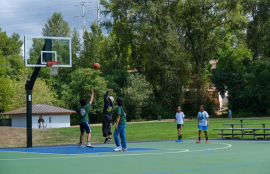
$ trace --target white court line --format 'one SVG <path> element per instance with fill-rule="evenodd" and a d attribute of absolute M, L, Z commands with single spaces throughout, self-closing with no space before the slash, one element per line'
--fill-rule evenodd
<path fill-rule="evenodd" d="M 157 153 L 150 153 L 134 154 L 130 154 L 108 155 L 89 156 L 82 156 L 74 157 L 76 156 L 66 157 L 59 157 L 41 158 L 26 158 L 8 159 L 0 159 L 0 161 L 4 161 L 21 160 L 35 160 L 58 159 L 62 159 L 79 158 L 89 158 L 96 157 L 110 157 L 127 156 L 132 156 L 149 155 L 154 155 L 169 154 L 184 153 L 189 152 L 204 151 L 211 150 L 215 150 L 226 149 L 232 147 L 232 145 L 231 144 L 223 143 L 212 143 L 215 144 L 223 144 L 227 146 L 223 147 L 210 149 L 194 150 L 189 151 L 191 150 L 187 149 L 183 149 L 184 151 L 169 152 Z M 117 153 L 116 151 L 115 153 Z"/>

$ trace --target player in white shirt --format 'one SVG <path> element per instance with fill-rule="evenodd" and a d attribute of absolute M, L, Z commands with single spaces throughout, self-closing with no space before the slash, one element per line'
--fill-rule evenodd
<path fill-rule="evenodd" d="M 184 124 L 184 118 L 185 116 L 183 112 L 181 112 L 181 107 L 179 106 L 178 105 L 177 110 L 178 111 L 175 116 L 176 117 L 174 121 L 173 121 L 171 125 L 173 125 L 174 122 L 177 121 L 178 139 L 178 140 L 175 141 L 178 142 L 182 142 L 181 129 L 182 126 L 183 128 Z"/>
<path fill-rule="evenodd" d="M 201 104 L 200 109 L 200 111 L 199 111 L 197 116 L 198 120 L 199 136 L 199 141 L 198 139 L 197 143 L 201 143 L 201 137 L 202 129 L 205 133 L 206 139 L 206 141 L 205 143 L 209 143 L 208 138 L 208 132 L 207 132 L 209 124 L 209 116 L 207 112 L 203 110 L 205 109 L 203 104 L 202 106 Z"/>

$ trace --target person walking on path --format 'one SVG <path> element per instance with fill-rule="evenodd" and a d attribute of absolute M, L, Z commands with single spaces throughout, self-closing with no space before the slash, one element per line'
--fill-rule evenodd
<path fill-rule="evenodd" d="M 232 120 L 232 113 L 231 109 L 229 109 L 228 114 L 228 118 L 231 118 Z"/>

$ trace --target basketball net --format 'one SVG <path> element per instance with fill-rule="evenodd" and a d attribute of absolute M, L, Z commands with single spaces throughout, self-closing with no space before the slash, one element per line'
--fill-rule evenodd
<path fill-rule="evenodd" d="M 62 61 L 47 61 L 47 67 L 51 68 L 50 69 L 50 75 L 58 75 L 58 71 L 59 65 L 61 62 Z"/>

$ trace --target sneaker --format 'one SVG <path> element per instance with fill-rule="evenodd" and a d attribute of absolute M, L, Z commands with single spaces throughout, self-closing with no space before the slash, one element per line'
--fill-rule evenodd
<path fill-rule="evenodd" d="M 183 142 L 182 138 L 180 141 L 179 139 L 179 142 Z"/>
<path fill-rule="evenodd" d="M 195 143 L 201 143 L 201 141 L 199 140 Z"/>
<path fill-rule="evenodd" d="M 88 147 L 93 148 L 93 146 L 89 143 L 91 142 L 87 142 L 86 145 Z"/>
<path fill-rule="evenodd" d="M 109 142 L 109 138 L 105 138 L 104 144 L 108 142 Z"/>
<path fill-rule="evenodd" d="M 81 143 L 79 143 L 78 146 L 80 148 L 84 148 L 86 146 Z"/>
<path fill-rule="evenodd" d="M 122 148 L 122 151 L 127 151 L 127 148 Z"/>
<path fill-rule="evenodd" d="M 120 146 L 116 148 L 115 147 L 114 151 L 122 151 L 122 147 Z"/>
<path fill-rule="evenodd" d="M 209 141 L 207 139 L 205 143 L 209 143 Z"/>
<path fill-rule="evenodd" d="M 112 138 L 108 138 L 108 142 L 112 141 Z"/>
<path fill-rule="evenodd" d="M 180 140 L 176 140 L 175 142 L 180 142 Z"/>

